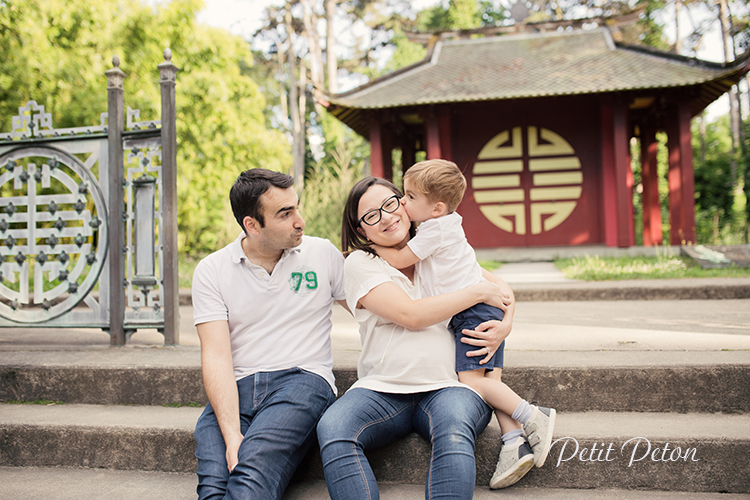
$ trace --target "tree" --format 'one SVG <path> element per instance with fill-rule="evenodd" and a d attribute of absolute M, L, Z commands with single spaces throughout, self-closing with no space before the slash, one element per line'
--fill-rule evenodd
<path fill-rule="evenodd" d="M 163 61 L 162 52 L 167 45 L 174 54 L 173 61 L 180 69 L 177 79 L 178 189 L 179 243 L 181 252 L 201 255 L 231 241 L 239 229 L 233 219 L 227 198 L 228 187 L 243 169 L 260 166 L 286 172 L 291 162 L 287 142 L 282 133 L 267 128 L 264 98 L 257 84 L 246 75 L 246 69 L 253 64 L 253 55 L 243 40 L 222 30 L 204 27 L 195 22 L 196 12 L 203 6 L 200 0 L 177 0 L 152 7 L 135 0 L 103 0 L 96 2 L 76 2 L 72 0 L 1 0 L 0 5 L 0 45 L 7 56 L 0 59 L 0 124 L 5 131 L 10 128 L 9 120 L 26 101 L 33 98 L 52 112 L 56 128 L 96 124 L 100 113 L 107 110 L 106 79 L 104 75 L 114 54 L 119 55 L 125 74 L 125 105 L 141 110 L 141 119 L 156 119 L 160 112 L 160 98 L 156 65 Z"/>

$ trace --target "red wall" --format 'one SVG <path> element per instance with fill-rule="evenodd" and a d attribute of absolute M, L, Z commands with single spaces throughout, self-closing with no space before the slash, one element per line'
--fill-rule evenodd
<path fill-rule="evenodd" d="M 601 192 L 601 120 L 598 100 L 588 97 L 558 98 L 525 100 L 503 103 L 475 103 L 451 105 L 451 141 L 453 158 L 467 178 L 468 188 L 458 211 L 464 218 L 464 228 L 469 242 L 476 248 L 518 246 L 581 245 L 603 243 Z M 520 179 L 520 186 L 493 190 L 501 196 L 507 196 L 510 189 L 517 198 L 523 190 L 523 201 L 485 202 L 485 206 L 515 205 L 514 210 L 524 210 L 525 234 L 517 234 L 518 223 L 513 216 L 505 219 L 516 224 L 511 231 L 502 229 L 485 217 L 475 199 L 475 190 L 479 198 L 494 189 L 473 189 L 472 178 L 477 177 L 488 183 L 487 175 L 474 175 L 473 171 L 477 163 L 485 167 L 499 162 L 478 159 L 481 150 L 492 138 L 504 131 L 510 131 L 520 126 L 523 144 L 520 156 L 503 158 L 499 163 L 507 165 L 509 159 L 523 162 L 523 171 L 488 176 L 506 182 L 509 178 Z M 557 134 L 572 147 L 573 152 L 529 155 L 529 127 L 536 127 L 537 132 L 546 129 Z M 547 205 L 575 201 L 574 210 L 556 227 L 545 230 L 544 225 L 550 214 L 536 217 L 537 235 L 532 232 L 532 203 Z M 556 167 L 549 171 L 540 171 L 538 159 L 557 160 L 574 157 L 580 161 L 580 169 Z M 558 193 L 562 187 L 569 192 L 576 186 L 581 186 L 580 198 L 564 200 L 543 200 L 547 193 Z M 558 177 L 549 174 L 572 174 L 574 178 L 582 174 L 582 182 L 555 182 Z M 533 188 L 537 197 L 542 197 L 542 202 L 529 200 Z M 542 139 L 537 139 L 540 145 L 550 144 Z M 532 161 L 536 172 L 529 171 Z"/>

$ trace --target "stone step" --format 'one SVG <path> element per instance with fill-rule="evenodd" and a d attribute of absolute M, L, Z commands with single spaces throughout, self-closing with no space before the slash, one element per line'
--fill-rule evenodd
<path fill-rule="evenodd" d="M 520 395 L 528 400 L 565 411 L 726 412 L 748 412 L 750 408 L 750 364 L 611 366 L 577 366 L 511 367 L 504 372 L 504 381 Z M 199 366 L 97 366 L 49 364 L 0 364 L 0 401 L 27 401 L 48 400 L 76 404 L 120 404 L 153 405 L 207 403 Z M 356 369 L 340 368 L 334 370 L 340 395 L 356 380 Z M 636 358 L 641 355 L 630 353 Z"/>
<path fill-rule="evenodd" d="M 607 412 L 560 412 L 555 431 L 556 442 L 544 467 L 532 471 L 523 481 L 523 487 L 648 490 L 743 493 L 750 491 L 750 477 L 747 458 L 750 454 L 750 415 Z M 192 473 L 195 469 L 193 429 L 201 408 L 168 408 L 149 406 L 63 405 L 43 406 L 2 404 L 0 408 L 0 467 L 78 467 L 141 471 Z M 414 434 L 387 446 L 367 453 L 377 477 L 386 483 L 423 484 L 430 458 L 430 449 L 426 441 Z M 477 487 L 486 485 L 494 470 L 500 443 L 500 431 L 494 421 L 477 441 Z M 319 455 L 314 449 L 294 478 L 301 481 L 320 481 L 323 477 Z"/>
<path fill-rule="evenodd" d="M 196 475 L 187 473 L 165 473 L 134 471 L 117 471 L 102 469 L 86 469 L 30 467 L 24 468 L 0 467 L 0 482 L 7 497 L 16 500 L 38 500 L 43 499 L 70 500 L 131 500 L 135 498 L 142 500 L 186 499 L 195 498 Z M 501 495 L 504 500 L 599 500 L 603 498 L 615 498 L 619 500 L 742 500 L 750 498 L 747 494 L 734 494 L 603 489 L 591 490 L 551 488 L 531 488 L 519 485 L 501 492 L 490 490 L 486 487 L 476 487 L 473 500 L 497 500 Z M 330 499 L 324 481 L 297 481 L 289 486 L 283 500 L 326 500 Z M 424 487 L 420 485 L 387 483 L 379 484 L 381 500 L 424 500 Z"/>

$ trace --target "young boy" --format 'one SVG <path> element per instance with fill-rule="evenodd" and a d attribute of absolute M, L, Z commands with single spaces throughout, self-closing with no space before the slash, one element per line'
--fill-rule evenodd
<path fill-rule="evenodd" d="M 472 247 L 468 244 L 461 225 L 462 219 L 455 211 L 463 197 L 466 187 L 466 180 L 455 163 L 445 160 L 427 160 L 414 165 L 404 173 L 404 208 L 412 221 L 419 223 L 416 236 L 402 249 L 373 246 L 376 252 L 391 265 L 400 269 L 417 263 L 424 288 L 431 295 L 446 293 L 473 285 L 483 278 Z M 489 485 L 493 489 L 508 487 L 520 480 L 534 465 L 541 468 L 549 452 L 556 414 L 554 409 L 530 405 L 500 380 L 503 358 L 504 342 L 486 364 L 481 357 L 466 355 L 477 348 L 461 341 L 464 331 L 484 331 L 492 327 L 491 320 L 503 321 L 504 311 L 485 304 L 479 304 L 453 317 L 449 325 L 456 337 L 456 368 L 459 380 L 476 390 L 490 406 L 494 408 L 503 433 L 503 442 L 496 470 Z"/>

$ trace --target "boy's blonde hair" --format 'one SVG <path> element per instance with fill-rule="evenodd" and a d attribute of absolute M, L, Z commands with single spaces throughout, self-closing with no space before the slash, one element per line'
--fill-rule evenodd
<path fill-rule="evenodd" d="M 404 180 L 408 179 L 414 188 L 425 195 L 431 202 L 442 202 L 446 204 L 448 213 L 454 212 L 463 198 L 467 184 L 463 175 L 455 163 L 444 159 L 433 159 L 416 163 L 404 173 Z"/>

